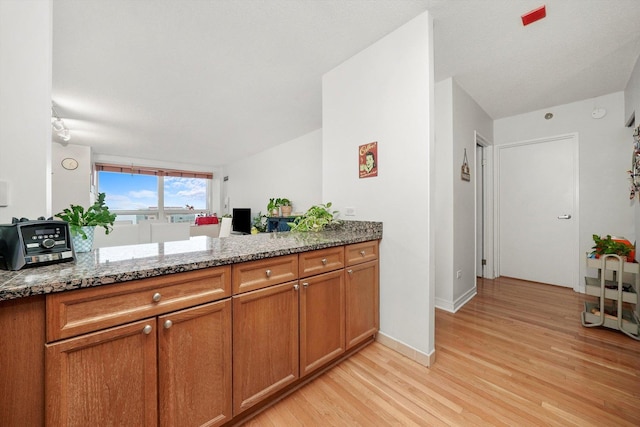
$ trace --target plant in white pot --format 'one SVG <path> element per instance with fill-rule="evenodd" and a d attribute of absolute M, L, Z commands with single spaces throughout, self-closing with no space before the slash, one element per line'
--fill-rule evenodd
<path fill-rule="evenodd" d="M 103 227 L 106 235 L 112 231 L 116 216 L 116 214 L 110 212 L 108 206 L 105 205 L 105 193 L 100 193 L 95 203 L 86 209 L 78 205 L 71 205 L 55 216 L 68 223 L 70 230 L 75 252 L 88 252 L 92 250 L 95 227 Z"/>
<path fill-rule="evenodd" d="M 283 217 L 287 217 L 291 215 L 292 208 L 292 204 L 290 200 L 286 198 L 281 198 L 280 201 L 280 207 L 281 213 Z"/>
<path fill-rule="evenodd" d="M 270 216 L 275 217 L 279 216 L 280 212 L 280 198 L 270 198 L 268 203 L 267 206 L 267 210 Z"/>

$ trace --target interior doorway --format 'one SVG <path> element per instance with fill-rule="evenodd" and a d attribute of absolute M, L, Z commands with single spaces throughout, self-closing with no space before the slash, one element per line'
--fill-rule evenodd
<path fill-rule="evenodd" d="M 578 134 L 569 134 L 496 146 L 496 158 L 497 188 L 496 192 L 497 234 L 497 271 L 499 275 L 578 289 L 579 252 L 578 203 Z"/>
<path fill-rule="evenodd" d="M 475 141 L 476 145 L 475 158 L 476 184 L 475 188 L 476 198 L 476 240 L 476 277 L 481 278 L 493 278 L 493 269 L 490 263 L 490 255 L 492 246 L 491 232 L 492 228 L 491 209 L 491 169 L 492 162 L 489 160 L 492 152 L 491 143 L 480 134 L 475 131 Z"/>

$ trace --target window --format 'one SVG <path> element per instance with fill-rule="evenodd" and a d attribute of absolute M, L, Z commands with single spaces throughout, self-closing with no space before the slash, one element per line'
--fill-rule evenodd
<path fill-rule="evenodd" d="M 196 214 L 209 211 L 209 196 L 212 177 L 211 173 L 171 170 L 163 170 L 144 167 L 96 164 L 95 168 L 97 181 L 98 192 L 105 193 L 105 200 L 110 209 L 118 215 L 117 221 L 129 221 L 136 224 L 141 220 L 151 220 L 158 219 L 173 222 L 194 222 Z"/>

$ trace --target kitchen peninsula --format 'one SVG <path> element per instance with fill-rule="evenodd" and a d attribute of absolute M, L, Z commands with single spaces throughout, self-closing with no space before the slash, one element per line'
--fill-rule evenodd
<path fill-rule="evenodd" d="M 0 391 L 4 397 L 0 404 L 1 425 L 83 425 L 113 424 L 156 425 L 231 425 L 291 391 L 372 340 L 378 330 L 378 241 L 382 236 L 381 222 L 346 221 L 336 228 L 318 233 L 267 233 L 218 239 L 202 236 L 183 241 L 105 248 L 77 255 L 77 261 L 15 271 L 0 271 Z"/>

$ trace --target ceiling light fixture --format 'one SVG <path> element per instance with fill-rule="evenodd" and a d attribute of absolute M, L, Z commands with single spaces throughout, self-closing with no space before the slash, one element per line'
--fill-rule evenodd
<path fill-rule="evenodd" d="M 62 141 L 67 142 L 70 140 L 70 132 L 63 121 L 59 116 L 52 101 L 52 127 L 54 132 L 59 136 Z"/>

